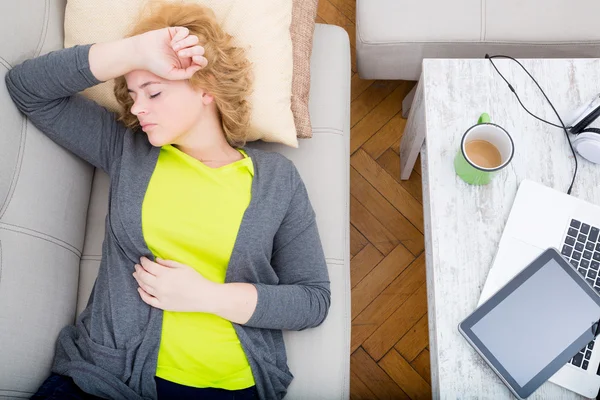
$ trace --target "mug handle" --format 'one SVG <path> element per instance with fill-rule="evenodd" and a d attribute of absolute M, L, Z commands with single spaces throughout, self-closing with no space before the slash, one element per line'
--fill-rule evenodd
<path fill-rule="evenodd" d="M 490 123 L 491 121 L 491 120 L 490 116 L 486 113 L 482 113 L 478 120 L 478 124 L 486 123 Z"/>

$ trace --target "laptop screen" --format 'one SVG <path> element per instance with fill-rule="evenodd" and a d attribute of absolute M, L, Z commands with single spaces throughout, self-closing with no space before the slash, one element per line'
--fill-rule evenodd
<path fill-rule="evenodd" d="M 524 386 L 568 347 L 587 329 L 591 329 L 594 322 L 589 316 L 600 318 L 600 307 L 569 275 L 553 258 L 549 261 L 471 327 L 473 332 L 520 386 Z"/>

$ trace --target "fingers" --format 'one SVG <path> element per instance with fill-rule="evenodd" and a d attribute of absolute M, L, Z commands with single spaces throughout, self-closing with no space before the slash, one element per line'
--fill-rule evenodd
<path fill-rule="evenodd" d="M 135 267 L 135 272 L 132 274 L 140 286 L 145 290 L 151 294 L 153 294 L 154 290 L 153 288 L 156 282 L 157 277 L 147 271 L 144 267 L 139 264 L 135 264 L 134 269 Z"/>
<path fill-rule="evenodd" d="M 177 26 L 175 27 L 170 27 L 168 28 L 170 33 L 173 34 L 174 32 L 174 35 L 171 41 L 171 45 L 172 45 L 183 39 L 189 35 L 189 29 L 185 27 L 181 27 Z"/>
<path fill-rule="evenodd" d="M 160 274 L 160 269 L 158 268 L 158 264 L 145 257 L 141 257 L 140 259 L 140 263 L 135 265 L 141 265 L 145 271 L 152 275 L 158 276 L 159 272 Z"/>
<path fill-rule="evenodd" d="M 208 63 L 208 60 L 204 57 L 200 55 L 196 55 L 192 57 L 193 62 L 202 68 L 206 67 Z"/>
<path fill-rule="evenodd" d="M 158 273 L 153 266 L 151 261 L 145 257 L 141 257 L 140 259 L 140 263 L 135 265 L 136 270 L 140 267 L 142 271 L 146 272 L 150 274 L 155 275 Z"/>
<path fill-rule="evenodd" d="M 179 57 L 188 57 L 199 56 L 203 56 L 205 51 L 203 47 L 199 45 L 194 46 L 189 48 L 185 48 L 181 50 L 177 53 Z"/>
<path fill-rule="evenodd" d="M 159 308 L 159 302 L 157 298 L 149 294 L 141 288 L 138 288 L 138 292 L 143 301 L 148 304 L 154 307 Z"/>
<path fill-rule="evenodd" d="M 186 57 L 203 56 L 205 51 L 203 46 L 197 44 L 200 42 L 198 37 L 194 35 L 189 35 L 181 39 L 174 38 L 171 42 L 171 45 L 174 51 L 176 51 L 179 57 Z"/>
<path fill-rule="evenodd" d="M 193 46 L 199 43 L 199 38 L 194 35 L 190 35 L 178 41 L 174 40 L 171 42 L 173 49 L 177 51 L 177 50 Z"/>
<path fill-rule="evenodd" d="M 183 265 L 183 264 L 176 262 L 178 261 L 172 260 L 168 260 L 157 258 L 156 259 L 157 263 L 158 263 L 161 265 L 169 267 L 179 267 Z"/>
<path fill-rule="evenodd" d="M 206 67 L 209 61 L 203 56 L 205 52 L 204 46 L 197 45 L 190 48 L 185 48 L 181 50 L 177 53 L 180 58 L 184 58 L 188 57 L 191 58 L 194 63 L 202 68 Z"/>
<path fill-rule="evenodd" d="M 179 58 L 191 58 L 192 64 L 188 68 L 182 69 L 181 68 L 170 71 L 168 79 L 188 79 L 192 77 L 194 73 L 207 66 L 209 61 L 204 57 L 205 51 L 204 47 L 198 44 L 200 39 L 195 35 L 190 35 L 189 29 L 185 27 L 170 27 L 169 30 L 173 36 L 170 44 L 172 48 L 176 53 Z"/>

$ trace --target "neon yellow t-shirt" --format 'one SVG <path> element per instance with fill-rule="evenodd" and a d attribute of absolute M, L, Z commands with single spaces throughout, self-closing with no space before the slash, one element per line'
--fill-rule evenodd
<path fill-rule="evenodd" d="M 156 257 L 173 260 L 189 265 L 211 281 L 224 283 L 227 268 L 243 215 L 251 200 L 251 188 L 254 170 L 251 158 L 240 149 L 245 158 L 219 168 L 211 168 L 171 145 L 162 147 L 142 205 L 142 231 L 148 247 Z M 246 388 L 255 384 L 250 366 L 231 322 L 213 314 L 194 312 L 180 312 L 164 311 L 163 321 L 156 376 L 183 385 L 195 387 L 212 387 L 234 390 Z"/>

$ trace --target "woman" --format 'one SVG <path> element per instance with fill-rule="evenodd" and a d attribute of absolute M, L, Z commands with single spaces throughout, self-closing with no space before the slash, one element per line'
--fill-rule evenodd
<path fill-rule="evenodd" d="M 246 98 L 250 90 L 249 64 L 242 49 L 232 46 L 232 38 L 221 30 L 210 10 L 194 4 L 164 4 L 141 21 L 128 37 L 120 40 L 77 46 L 28 60 L 10 70 L 6 77 L 7 89 L 18 108 L 42 131 L 54 141 L 111 175 L 108 213 L 100 269 L 85 310 L 77 317 L 75 325 L 64 326 L 59 335 L 51 375 L 32 398 L 184 399 L 189 398 L 282 399 L 293 377 L 288 368 L 282 330 L 300 330 L 320 325 L 327 315 L 330 303 L 329 277 L 313 211 L 302 179 L 291 162 L 279 154 L 244 147 L 250 112 Z M 82 90 L 116 77 L 115 94 L 125 110 L 118 118 L 104 108 L 78 94 Z"/>

